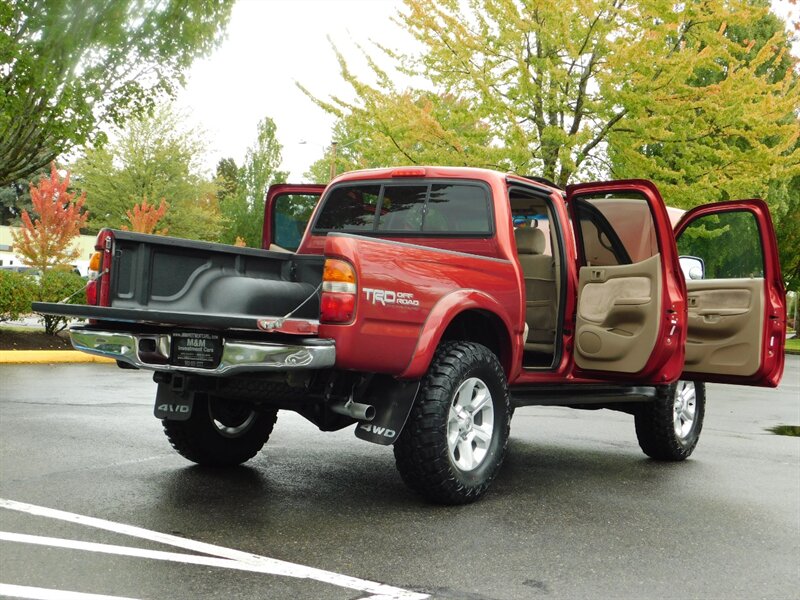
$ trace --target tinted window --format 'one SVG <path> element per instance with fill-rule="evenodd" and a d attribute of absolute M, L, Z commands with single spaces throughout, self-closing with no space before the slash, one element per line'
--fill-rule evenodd
<path fill-rule="evenodd" d="M 419 235 L 426 233 L 490 235 L 492 231 L 488 191 L 481 185 L 457 183 L 443 183 L 423 184 L 410 182 L 405 184 L 389 183 L 378 186 L 340 186 L 330 192 L 313 227 L 315 232 L 342 230 L 360 232 L 373 230 L 400 236 L 411 234 Z"/>
<path fill-rule="evenodd" d="M 703 259 L 705 266 L 704 279 L 715 279 L 763 277 L 764 264 L 759 233 L 755 216 L 747 211 L 734 211 L 707 215 L 694 219 L 681 234 L 677 241 L 679 254 L 683 256 L 693 256 Z"/>
<path fill-rule="evenodd" d="M 276 245 L 294 252 L 298 247 L 310 216 L 319 198 L 319 195 L 299 194 L 284 194 L 277 197 L 274 207 L 273 216 L 273 238 Z"/>
<path fill-rule="evenodd" d="M 431 190 L 427 213 L 423 231 L 444 231 L 464 233 L 491 233 L 491 222 L 486 191 L 482 187 L 457 184 L 433 184 Z"/>
<path fill-rule="evenodd" d="M 334 188 L 328 196 L 323 209 L 315 224 L 315 229 L 331 230 L 370 231 L 374 228 L 375 217 L 380 191 L 380 186 L 374 185 L 365 185 L 363 186 L 351 186 Z"/>
<path fill-rule="evenodd" d="M 423 222 L 428 186 L 395 186 L 387 185 L 384 189 L 384 195 L 382 201 L 378 226 L 378 231 L 421 231 Z"/>

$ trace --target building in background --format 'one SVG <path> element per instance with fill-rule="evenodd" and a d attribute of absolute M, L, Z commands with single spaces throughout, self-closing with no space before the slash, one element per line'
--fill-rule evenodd
<path fill-rule="evenodd" d="M 0 268 L 24 266 L 24 264 L 21 257 L 14 253 L 12 231 L 20 229 L 8 226 L 0 226 Z M 80 235 L 73 243 L 73 247 L 78 248 L 80 258 L 71 264 L 79 271 L 82 276 L 87 276 L 89 260 L 94 251 L 94 247 L 96 236 L 90 235 Z"/>

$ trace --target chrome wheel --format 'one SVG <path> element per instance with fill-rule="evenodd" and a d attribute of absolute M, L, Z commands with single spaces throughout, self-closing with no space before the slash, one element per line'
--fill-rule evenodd
<path fill-rule="evenodd" d="M 447 440 L 450 459 L 461 471 L 470 471 L 479 467 L 486 457 L 492 440 L 494 425 L 494 407 L 490 390 L 481 379 L 473 377 L 465 380 L 455 392 L 447 424 Z"/>
<path fill-rule="evenodd" d="M 675 434 L 678 439 L 685 440 L 692 432 L 695 420 L 697 403 L 695 386 L 693 382 L 689 381 L 679 381 L 676 386 L 674 398 L 673 411 L 673 419 Z"/>

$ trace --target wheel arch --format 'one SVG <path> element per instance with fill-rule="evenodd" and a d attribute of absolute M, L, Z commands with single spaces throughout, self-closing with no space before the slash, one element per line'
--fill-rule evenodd
<path fill-rule="evenodd" d="M 519 362 L 517 354 L 522 344 L 513 344 L 513 335 L 522 335 L 521 331 L 516 332 L 506 311 L 492 298 L 484 293 L 472 290 L 466 290 L 451 294 L 440 300 L 431 312 L 424 326 L 418 343 L 408 367 L 399 377 L 405 379 L 416 379 L 422 377 L 427 370 L 438 346 L 444 341 L 467 341 L 479 343 L 490 349 L 497 356 L 508 380 L 512 378 L 513 365 Z"/>

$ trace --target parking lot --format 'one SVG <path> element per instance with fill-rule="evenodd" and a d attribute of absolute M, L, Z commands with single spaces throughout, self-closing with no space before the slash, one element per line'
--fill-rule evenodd
<path fill-rule="evenodd" d="M 516 411 L 508 460 L 489 494 L 477 503 L 462 507 L 429 506 L 407 490 L 395 471 L 392 450 L 358 441 L 350 430 L 324 434 L 294 414 L 282 413 L 266 449 L 246 466 L 224 471 L 195 467 L 173 452 L 151 412 L 155 387 L 147 373 L 122 371 L 111 365 L 1 366 L 0 380 L 0 596 L 62 598 L 67 590 L 79 598 L 443 598 L 468 600 L 530 598 L 795 598 L 800 587 L 800 439 L 774 435 L 766 429 L 777 424 L 800 424 L 800 357 L 789 356 L 782 386 L 775 390 L 710 384 L 705 428 L 696 453 L 684 464 L 659 464 L 645 458 L 637 446 L 631 416 L 605 411 L 589 412 L 531 407 Z"/>

